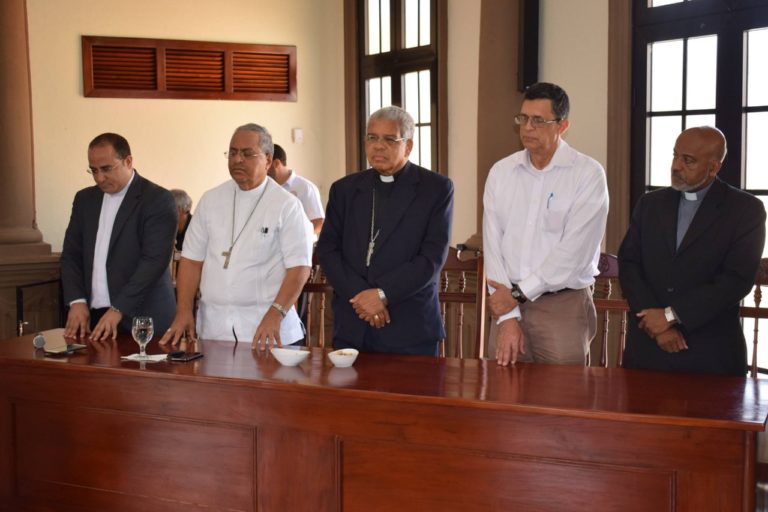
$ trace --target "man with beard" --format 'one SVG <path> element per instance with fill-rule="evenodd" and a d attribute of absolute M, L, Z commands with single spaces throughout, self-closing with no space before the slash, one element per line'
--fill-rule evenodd
<path fill-rule="evenodd" d="M 756 198 L 719 180 L 717 176 L 727 151 L 725 137 L 717 128 L 697 127 L 684 130 L 675 142 L 671 172 L 672 186 L 645 194 L 634 209 L 629 229 L 619 251 L 620 277 L 621 288 L 630 305 L 632 313 L 624 359 L 624 367 L 686 372 L 712 373 L 744 376 L 746 369 L 746 346 L 739 315 L 739 303 L 753 285 L 764 245 L 766 213 L 763 204 Z"/>

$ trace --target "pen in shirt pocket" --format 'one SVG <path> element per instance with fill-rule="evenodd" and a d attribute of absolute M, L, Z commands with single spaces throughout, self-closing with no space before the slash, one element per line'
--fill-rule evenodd
<path fill-rule="evenodd" d="M 262 236 L 267 236 L 268 234 L 269 228 L 267 227 L 262 227 L 260 231 L 261 231 Z"/>
<path fill-rule="evenodd" d="M 547 200 L 547 209 L 549 209 L 550 208 L 550 204 L 554 197 L 554 192 L 550 192 L 550 193 Z"/>

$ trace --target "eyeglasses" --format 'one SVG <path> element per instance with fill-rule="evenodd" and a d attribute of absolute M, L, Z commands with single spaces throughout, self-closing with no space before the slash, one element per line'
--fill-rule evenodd
<path fill-rule="evenodd" d="M 382 141 L 389 146 L 394 146 L 398 143 L 402 141 L 407 140 L 406 138 L 400 138 L 389 135 L 381 137 L 377 135 L 368 133 L 370 134 L 365 134 L 364 141 L 369 144 L 373 144 Z"/>
<path fill-rule="evenodd" d="M 534 128 L 538 128 L 542 126 L 555 123 L 558 123 L 562 120 L 559 118 L 552 120 L 546 120 L 539 116 L 529 116 L 525 114 L 519 114 L 514 117 L 515 124 L 522 126 L 527 125 L 530 119 L 531 124 Z"/>
<path fill-rule="evenodd" d="M 239 155 L 241 155 L 243 159 L 251 159 L 263 154 L 265 153 L 258 152 L 250 148 L 242 149 L 235 149 L 233 148 L 223 153 L 226 159 L 231 159 L 235 158 Z"/>
<path fill-rule="evenodd" d="M 105 174 L 109 174 L 117 165 L 107 165 L 97 168 L 90 168 L 86 169 L 87 173 L 93 176 L 95 176 L 99 173 Z M 123 158 L 117 161 L 122 163 Z"/>

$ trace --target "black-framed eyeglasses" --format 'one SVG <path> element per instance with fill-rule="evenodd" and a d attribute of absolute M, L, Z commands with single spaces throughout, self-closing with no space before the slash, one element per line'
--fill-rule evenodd
<path fill-rule="evenodd" d="M 514 117 L 515 124 L 523 126 L 527 125 L 529 121 L 534 128 L 537 128 L 546 125 L 555 123 L 559 123 L 562 119 L 558 118 L 551 120 L 547 120 L 539 116 L 529 116 L 525 114 L 519 114 Z"/>
<path fill-rule="evenodd" d="M 369 144 L 373 144 L 382 141 L 389 146 L 394 146 L 400 142 L 408 139 L 401 137 L 399 138 L 394 136 L 388 135 L 381 137 L 375 134 L 368 133 L 364 137 L 364 141 Z"/>
<path fill-rule="evenodd" d="M 265 153 L 258 152 L 250 148 L 242 149 L 238 149 L 232 148 L 223 153 L 226 159 L 231 159 L 236 158 L 238 154 L 242 156 L 243 159 L 252 159 Z"/>
<path fill-rule="evenodd" d="M 108 165 L 95 168 L 97 167 L 90 167 L 85 171 L 89 174 L 93 176 L 97 175 L 99 173 L 103 174 L 107 174 L 112 173 L 113 169 L 117 167 L 117 165 Z M 118 159 L 118 162 L 121 162 L 125 159 Z"/>

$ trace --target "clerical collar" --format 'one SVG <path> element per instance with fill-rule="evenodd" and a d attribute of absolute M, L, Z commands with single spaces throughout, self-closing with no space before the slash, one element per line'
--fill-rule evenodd
<path fill-rule="evenodd" d="M 707 186 L 697 191 L 691 192 L 682 192 L 684 199 L 688 201 L 698 201 L 703 200 L 711 186 L 714 181 Z"/>
<path fill-rule="evenodd" d="M 408 161 L 404 166 L 396 172 L 391 175 L 384 175 L 377 172 L 380 181 L 387 184 L 395 182 L 408 164 Z"/>

